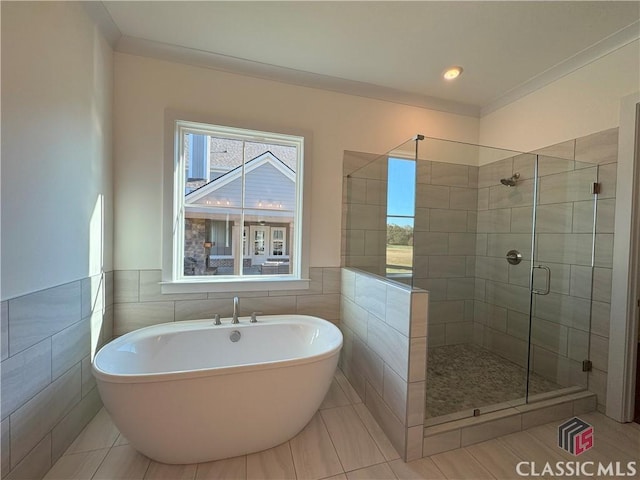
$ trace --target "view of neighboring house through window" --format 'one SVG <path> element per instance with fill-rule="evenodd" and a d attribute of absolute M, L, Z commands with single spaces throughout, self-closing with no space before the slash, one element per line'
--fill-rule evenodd
<path fill-rule="evenodd" d="M 301 215 L 303 138 L 279 134 L 179 121 L 177 125 L 178 154 L 175 181 L 175 192 L 181 192 L 175 200 L 178 219 L 174 243 L 174 250 L 176 278 L 281 275 L 299 275 L 299 259 Z"/>
<path fill-rule="evenodd" d="M 412 160 L 399 159 L 389 157 L 388 162 L 387 213 L 386 271 L 386 275 L 399 277 L 411 275 L 413 267 L 413 248 L 415 204 L 416 162 Z"/>

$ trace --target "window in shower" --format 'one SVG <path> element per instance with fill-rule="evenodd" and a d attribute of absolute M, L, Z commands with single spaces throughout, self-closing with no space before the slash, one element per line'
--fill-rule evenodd
<path fill-rule="evenodd" d="M 413 249 L 415 206 L 416 161 L 389 157 L 388 162 L 387 211 L 386 218 L 386 272 L 387 276 L 400 278 L 411 276 L 413 267 Z"/>

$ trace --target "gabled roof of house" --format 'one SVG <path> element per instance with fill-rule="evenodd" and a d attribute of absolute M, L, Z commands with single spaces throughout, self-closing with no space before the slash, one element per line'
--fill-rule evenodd
<path fill-rule="evenodd" d="M 186 203 L 193 203 L 235 180 L 239 179 L 242 174 L 242 165 L 239 165 L 213 180 L 190 192 L 185 195 Z M 264 165 L 268 164 L 274 167 L 286 178 L 293 182 L 295 181 L 295 171 L 286 164 L 270 151 L 267 151 L 247 161 L 244 166 L 245 175 Z"/>

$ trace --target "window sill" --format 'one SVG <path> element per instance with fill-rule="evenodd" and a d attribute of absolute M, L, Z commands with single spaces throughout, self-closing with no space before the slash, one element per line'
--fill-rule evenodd
<path fill-rule="evenodd" d="M 227 278 L 213 281 L 209 279 L 196 280 L 192 279 L 176 281 L 160 282 L 162 294 L 191 293 L 226 292 L 267 291 L 296 290 L 304 290 L 309 288 L 310 279 L 297 279 L 289 277 L 277 277 L 254 279 L 248 280 L 246 278 Z"/>

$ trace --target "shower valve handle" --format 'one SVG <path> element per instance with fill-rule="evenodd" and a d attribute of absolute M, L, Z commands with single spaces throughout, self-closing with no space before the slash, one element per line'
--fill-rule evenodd
<path fill-rule="evenodd" d="M 515 250 L 511 250 L 507 252 L 506 257 L 505 257 L 509 264 L 514 265 L 518 265 L 522 260 L 522 255 L 519 251 Z"/>

